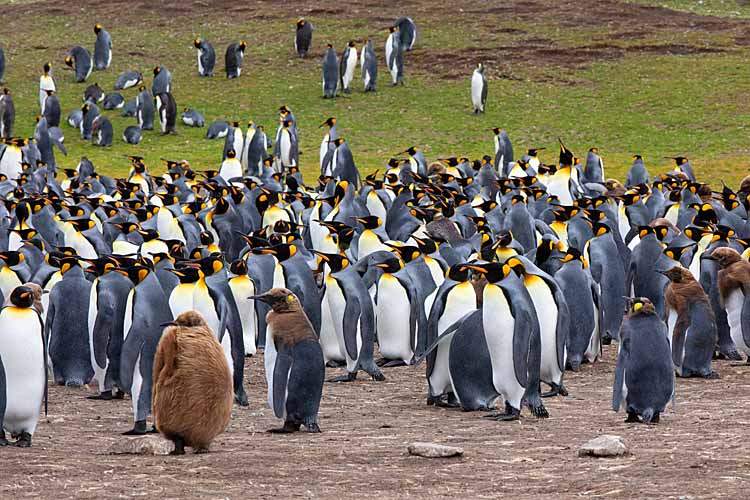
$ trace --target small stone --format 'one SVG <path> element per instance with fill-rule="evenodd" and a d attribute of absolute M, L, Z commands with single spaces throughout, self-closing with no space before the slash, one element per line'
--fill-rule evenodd
<path fill-rule="evenodd" d="M 174 448 L 173 443 L 157 436 L 143 436 L 135 438 L 125 438 L 114 443 L 109 448 L 108 453 L 115 455 L 123 454 L 142 455 L 168 455 Z"/>
<path fill-rule="evenodd" d="M 582 445 L 578 452 L 579 456 L 610 457 L 625 455 L 628 450 L 623 440 L 620 436 L 610 435 L 601 435 L 589 441 Z"/>
<path fill-rule="evenodd" d="M 462 456 L 464 452 L 462 448 L 443 445 L 433 443 L 415 442 L 408 445 L 408 450 L 409 454 L 428 458 L 442 458 L 458 456 Z"/>

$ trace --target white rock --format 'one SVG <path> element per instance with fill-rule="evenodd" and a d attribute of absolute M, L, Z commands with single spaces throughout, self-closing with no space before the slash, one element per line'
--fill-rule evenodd
<path fill-rule="evenodd" d="M 157 436 L 148 435 L 135 438 L 128 438 L 114 442 L 110 447 L 108 451 L 109 454 L 157 455 L 168 455 L 174 448 L 173 443 Z"/>
<path fill-rule="evenodd" d="M 628 450 L 623 440 L 620 436 L 610 435 L 601 435 L 589 441 L 582 445 L 578 452 L 579 456 L 610 457 L 625 455 Z"/>
<path fill-rule="evenodd" d="M 408 445 L 408 452 L 412 455 L 430 458 L 441 458 L 458 456 L 462 456 L 464 452 L 462 448 L 443 445 L 433 443 L 415 442 Z"/>

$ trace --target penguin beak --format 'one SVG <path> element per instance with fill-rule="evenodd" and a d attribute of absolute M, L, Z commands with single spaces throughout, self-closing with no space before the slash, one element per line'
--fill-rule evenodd
<path fill-rule="evenodd" d="M 248 299 L 255 300 L 265 303 L 270 305 L 270 300 L 264 295 L 252 295 L 254 296 L 249 296 Z"/>

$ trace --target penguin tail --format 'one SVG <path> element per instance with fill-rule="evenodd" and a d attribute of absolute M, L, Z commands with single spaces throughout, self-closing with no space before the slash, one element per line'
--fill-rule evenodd
<path fill-rule="evenodd" d="M 652 408 L 648 408 L 642 412 L 641 416 L 644 423 L 650 423 L 652 420 L 654 415 L 654 411 Z"/>

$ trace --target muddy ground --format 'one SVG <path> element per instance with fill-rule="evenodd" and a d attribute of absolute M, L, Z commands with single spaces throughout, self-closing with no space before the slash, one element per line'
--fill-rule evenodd
<path fill-rule="evenodd" d="M 387 369 L 387 381 L 379 384 L 365 379 L 352 384 L 326 384 L 320 415 L 321 434 L 272 435 L 264 431 L 279 425 L 265 404 L 265 385 L 261 356 L 247 361 L 247 389 L 250 399 L 250 408 L 235 408 L 229 429 L 215 441 L 210 454 L 154 457 L 109 455 L 106 450 L 131 426 L 129 401 L 101 402 L 84 399 L 92 390 L 51 387 L 49 416 L 40 423 L 32 449 L 0 448 L 0 498 L 239 498 L 307 498 L 366 499 L 499 498 L 694 498 L 745 497 L 750 478 L 750 464 L 745 441 L 750 401 L 750 368 L 733 367 L 725 360 L 716 364 L 721 380 L 678 380 L 676 413 L 668 410 L 658 425 L 624 424 L 624 414 L 615 414 L 610 407 L 615 347 L 608 347 L 603 361 L 567 377 L 570 397 L 546 400 L 551 417 L 540 421 L 525 413 L 520 422 L 500 423 L 481 418 L 483 414 L 426 407 L 424 369 L 409 367 Z M 612 459 L 578 458 L 578 446 L 603 432 L 623 436 L 632 453 L 627 457 Z M 429 441 L 464 447 L 464 458 L 430 459 L 409 456 L 405 447 L 412 441 Z"/>

